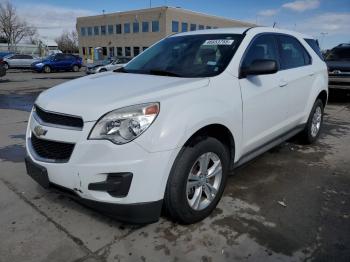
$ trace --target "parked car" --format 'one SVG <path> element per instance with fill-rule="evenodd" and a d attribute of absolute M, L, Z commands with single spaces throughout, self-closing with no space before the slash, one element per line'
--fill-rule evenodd
<path fill-rule="evenodd" d="M 84 203 L 124 221 L 135 223 L 150 223 L 158 220 L 162 207 L 171 218 L 185 224 L 198 222 L 208 216 L 215 208 L 223 193 L 229 171 L 243 164 L 287 139 L 298 134 L 305 143 L 314 143 L 319 136 L 328 95 L 328 77 L 326 65 L 305 40 L 313 38 L 298 33 L 274 28 L 256 27 L 252 28 L 228 28 L 180 33 L 167 37 L 136 57 L 121 69 L 98 76 L 88 76 L 61 84 L 40 94 L 31 113 L 26 134 L 27 173 L 45 188 L 55 187 L 71 193 Z"/>
<path fill-rule="evenodd" d="M 3 63 L 0 62 L 0 77 L 2 77 L 6 75 L 6 69 Z"/>
<path fill-rule="evenodd" d="M 78 56 L 70 54 L 64 54 L 58 53 L 49 56 L 41 61 L 35 62 L 31 65 L 32 70 L 39 72 L 42 72 L 49 73 L 53 71 L 69 71 L 78 72 L 80 69 L 82 65 L 82 60 L 83 59 Z"/>
<path fill-rule="evenodd" d="M 131 60 L 131 58 L 125 57 L 118 57 L 120 58 L 115 58 L 110 60 L 106 60 L 101 64 L 97 64 L 87 65 L 86 69 L 86 73 L 89 74 L 99 73 L 103 72 L 112 71 L 117 69 L 123 66 Z"/>
<path fill-rule="evenodd" d="M 30 67 L 32 63 L 40 60 L 41 59 L 37 57 L 32 55 L 18 54 L 12 54 L 5 56 L 3 59 L 6 69 L 13 68 L 30 68 Z"/>
<path fill-rule="evenodd" d="M 341 44 L 330 50 L 325 59 L 328 67 L 329 75 L 329 87 L 336 89 L 350 89 L 350 44 Z"/>
<path fill-rule="evenodd" d="M 15 53 L 8 51 L 5 52 L 0 52 L 0 60 L 4 58 L 4 57 Z"/>

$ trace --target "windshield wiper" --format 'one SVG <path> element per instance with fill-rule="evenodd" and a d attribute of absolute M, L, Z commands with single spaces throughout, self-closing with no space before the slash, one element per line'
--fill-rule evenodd
<path fill-rule="evenodd" d="M 152 69 L 148 72 L 151 74 L 165 76 L 181 77 L 179 76 L 181 75 L 168 71 L 164 70 Z"/>
<path fill-rule="evenodd" d="M 127 70 L 123 67 L 119 67 L 121 68 L 118 68 L 112 71 L 115 72 L 128 73 L 130 72 L 126 71 Z"/>

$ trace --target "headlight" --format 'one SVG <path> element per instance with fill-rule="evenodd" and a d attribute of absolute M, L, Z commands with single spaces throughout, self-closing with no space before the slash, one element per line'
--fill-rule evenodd
<path fill-rule="evenodd" d="M 159 103 L 146 103 L 148 104 L 143 104 L 131 106 L 115 110 L 108 113 L 99 119 L 93 128 L 89 136 L 89 139 L 94 140 L 109 140 L 117 144 L 124 144 L 129 142 L 133 140 L 142 134 L 153 122 L 159 113 L 160 108 Z"/>

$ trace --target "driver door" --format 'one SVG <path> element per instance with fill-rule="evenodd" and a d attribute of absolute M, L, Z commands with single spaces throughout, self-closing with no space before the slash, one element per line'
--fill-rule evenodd
<path fill-rule="evenodd" d="M 287 118 L 288 108 L 288 100 L 286 84 L 283 80 L 279 71 L 273 74 L 261 75 L 249 75 L 239 80 L 241 91 L 243 107 L 243 154 L 246 154 L 264 145 L 285 132 L 286 127 L 284 122 Z M 249 67 L 254 60 L 267 59 L 275 60 L 279 65 L 279 57 L 276 40 L 274 34 L 264 34 L 254 38 L 243 58 L 241 67 Z"/>

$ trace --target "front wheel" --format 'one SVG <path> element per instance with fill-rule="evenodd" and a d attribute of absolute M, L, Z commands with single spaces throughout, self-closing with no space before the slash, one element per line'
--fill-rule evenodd
<path fill-rule="evenodd" d="M 79 66 L 75 65 L 72 67 L 72 71 L 74 72 L 78 72 L 79 70 Z"/>
<path fill-rule="evenodd" d="M 179 154 L 175 162 L 168 180 L 165 196 L 165 208 L 167 212 L 174 220 L 185 224 L 189 224 L 197 222 L 207 217 L 216 207 L 221 197 L 225 187 L 229 166 L 229 150 L 218 140 L 212 137 L 208 137 L 183 148 Z"/>
<path fill-rule="evenodd" d="M 315 142 L 318 139 L 323 122 L 324 106 L 322 100 L 318 99 L 317 99 L 313 106 L 312 110 L 311 111 L 307 122 L 305 128 L 301 133 L 301 138 L 303 143 L 307 144 L 311 144 Z"/>
<path fill-rule="evenodd" d="M 50 67 L 46 65 L 45 67 L 44 65 L 43 71 L 46 73 L 51 73 L 51 68 Z"/>

